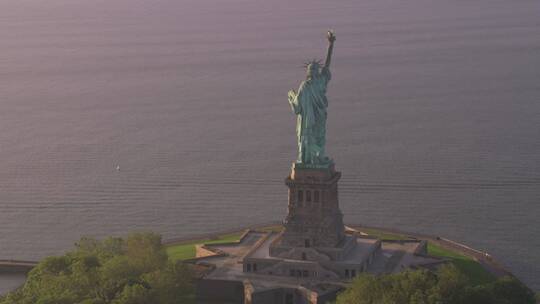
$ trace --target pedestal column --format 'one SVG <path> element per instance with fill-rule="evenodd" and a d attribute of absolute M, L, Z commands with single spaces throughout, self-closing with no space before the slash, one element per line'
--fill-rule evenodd
<path fill-rule="evenodd" d="M 290 175 L 286 178 L 285 183 L 289 189 L 288 214 L 284 222 L 284 232 L 281 239 L 281 246 L 292 247 L 336 247 L 345 239 L 343 217 L 339 208 L 338 195 L 338 182 L 342 174 L 335 170 L 333 164 L 325 167 L 308 167 L 294 164 Z"/>

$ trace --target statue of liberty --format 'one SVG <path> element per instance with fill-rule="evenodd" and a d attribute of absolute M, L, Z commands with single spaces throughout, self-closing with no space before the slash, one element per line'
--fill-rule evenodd
<path fill-rule="evenodd" d="M 307 167 L 324 167 L 330 164 L 331 160 L 325 155 L 326 127 L 328 101 L 326 97 L 326 91 L 328 83 L 332 77 L 329 69 L 334 43 L 336 39 L 334 32 L 328 31 L 327 38 L 329 43 L 325 63 L 321 66 L 321 62 L 314 60 L 306 63 L 307 71 L 307 77 L 300 85 L 297 93 L 293 90 L 288 92 L 288 99 L 292 109 L 297 116 L 297 124 L 296 129 L 298 145 L 298 153 L 297 164 L 307 165 Z"/>

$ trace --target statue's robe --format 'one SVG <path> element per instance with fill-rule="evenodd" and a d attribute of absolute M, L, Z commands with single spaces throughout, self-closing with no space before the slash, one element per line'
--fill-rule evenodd
<path fill-rule="evenodd" d="M 297 127 L 296 127 L 298 143 L 298 162 L 308 164 L 321 164 L 327 162 L 328 160 L 325 154 L 325 139 L 328 102 L 326 96 L 327 85 L 331 78 L 330 72 L 328 68 L 322 68 L 318 74 L 302 82 L 294 99 L 290 100 L 291 107 L 297 116 Z"/>

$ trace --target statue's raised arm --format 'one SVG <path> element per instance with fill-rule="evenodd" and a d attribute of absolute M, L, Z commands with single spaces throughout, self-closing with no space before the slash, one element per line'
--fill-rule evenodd
<path fill-rule="evenodd" d="M 335 33 L 333 31 L 329 30 L 327 33 L 327 38 L 329 42 L 329 44 L 327 50 L 326 60 L 325 61 L 324 68 L 329 68 L 331 61 L 332 54 L 333 50 L 333 46 L 336 39 Z"/>

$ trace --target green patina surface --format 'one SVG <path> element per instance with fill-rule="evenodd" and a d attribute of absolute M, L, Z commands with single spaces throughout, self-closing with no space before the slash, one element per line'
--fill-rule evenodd
<path fill-rule="evenodd" d="M 296 163 L 307 168 L 327 168 L 331 161 L 326 155 L 325 151 L 326 135 L 326 126 L 328 101 L 326 95 L 327 85 L 331 78 L 330 65 L 335 37 L 333 32 L 329 31 L 327 37 L 329 43 L 326 58 L 324 65 L 315 60 L 306 63 L 307 71 L 306 79 L 300 85 L 298 92 L 291 90 L 288 93 L 288 100 L 291 107 L 297 118 L 297 124 L 296 128 L 298 148 L 298 155 Z"/>

